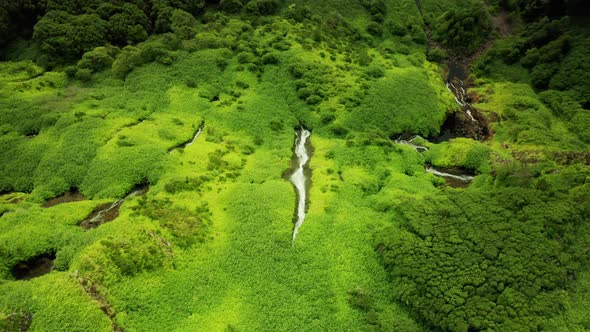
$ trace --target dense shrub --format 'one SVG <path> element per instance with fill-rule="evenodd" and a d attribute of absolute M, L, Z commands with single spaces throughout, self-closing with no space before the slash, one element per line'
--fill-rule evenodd
<path fill-rule="evenodd" d="M 256 16 L 271 15 L 277 12 L 280 6 L 278 0 L 251 0 L 246 6 L 246 11 L 251 14 Z"/>
<path fill-rule="evenodd" d="M 90 69 L 82 68 L 83 69 L 78 69 L 75 75 L 76 78 L 83 82 L 87 82 L 91 80 L 92 76 L 92 72 Z"/>
<path fill-rule="evenodd" d="M 135 47 L 129 46 L 125 46 L 115 60 L 112 65 L 112 71 L 114 76 L 119 78 L 123 78 L 136 67 L 142 64 L 143 62 L 141 50 Z"/>
<path fill-rule="evenodd" d="M 383 234 L 383 255 L 386 268 L 395 279 L 395 296 L 432 325 L 450 331 L 485 330 L 529 330 L 532 325 L 541 329 L 548 318 L 558 313 L 565 300 L 562 289 L 568 281 L 568 276 L 577 267 L 575 255 L 563 253 L 562 244 L 557 240 L 565 222 L 572 227 L 580 227 L 581 218 L 580 211 L 569 202 L 552 199 L 537 191 L 520 189 L 507 189 L 494 191 L 473 191 L 429 198 L 424 200 L 404 202 L 402 230 L 393 230 Z"/>
<path fill-rule="evenodd" d="M 194 18 L 191 14 L 179 9 L 177 9 L 172 12 L 171 23 L 171 28 L 174 33 L 183 39 L 189 39 L 193 37 L 195 33 L 194 27 L 196 22 Z"/>
<path fill-rule="evenodd" d="M 307 5 L 299 4 L 291 4 L 287 9 L 285 12 L 285 17 L 289 19 L 292 19 L 298 22 L 301 22 L 307 19 L 310 19 L 312 15 L 312 11 L 311 10 Z"/>
<path fill-rule="evenodd" d="M 221 0 L 220 3 L 220 7 L 224 10 L 230 13 L 235 13 L 241 10 L 244 5 L 245 1 L 241 0 Z"/>
<path fill-rule="evenodd" d="M 84 52 L 89 51 L 97 46 L 103 45 L 106 41 L 108 27 L 107 23 L 95 14 L 89 15 L 86 14 L 75 16 L 62 11 L 50 11 L 35 25 L 35 29 L 33 37 L 41 44 L 41 48 L 50 55 L 52 60 L 56 62 L 61 62 L 65 60 L 71 60 L 79 58 Z"/>
<path fill-rule="evenodd" d="M 381 36 L 383 32 L 383 28 L 382 27 L 379 23 L 375 22 L 370 22 L 367 27 L 367 32 L 374 36 Z"/>
<path fill-rule="evenodd" d="M 111 67 L 114 60 L 110 55 L 108 49 L 105 47 L 98 47 L 93 50 L 85 53 L 77 64 L 78 68 L 83 69 L 87 69 L 93 72 L 99 71 L 106 68 Z"/>
<path fill-rule="evenodd" d="M 275 64 L 279 63 L 279 57 L 278 53 L 274 52 L 272 52 L 265 54 L 261 59 L 263 64 Z"/>
<path fill-rule="evenodd" d="M 470 6 L 463 9 L 451 9 L 447 11 L 442 15 L 436 19 L 435 26 L 435 38 L 446 46 L 457 49 L 461 49 L 472 50 L 478 47 L 489 35 L 492 29 L 491 20 L 488 14 L 481 3 L 477 3 L 473 2 Z"/>

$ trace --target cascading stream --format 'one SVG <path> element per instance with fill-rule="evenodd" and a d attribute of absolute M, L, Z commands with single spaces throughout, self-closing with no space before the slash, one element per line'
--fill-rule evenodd
<path fill-rule="evenodd" d="M 197 139 L 201 134 L 204 128 L 205 124 L 203 121 L 194 134 L 193 137 L 190 141 L 188 141 L 170 149 L 169 149 L 168 153 L 170 154 L 177 150 L 179 148 L 185 148 L 194 144 Z"/>
<path fill-rule="evenodd" d="M 413 143 L 418 138 L 422 139 L 422 140 L 426 141 L 427 140 L 418 135 L 414 135 L 411 139 L 407 140 L 402 139 L 401 136 L 397 139 L 395 141 L 396 144 L 407 145 L 413 148 L 415 151 L 420 152 L 428 151 L 429 150 L 427 147 Z"/>
<path fill-rule="evenodd" d="M 446 86 L 449 91 L 454 94 L 456 102 L 465 112 L 473 123 L 478 121 L 473 117 L 471 110 L 471 105 L 466 99 L 466 92 L 464 88 L 464 84 L 462 80 L 458 80 L 457 85 L 450 81 L 446 83 Z"/>
<path fill-rule="evenodd" d="M 191 146 L 195 142 L 202 132 L 202 131 L 204 128 L 204 123 L 200 125 L 198 129 L 194 135 L 192 140 L 190 142 L 185 145 L 185 147 Z"/>
<path fill-rule="evenodd" d="M 306 147 L 306 143 L 311 134 L 309 130 L 302 128 L 297 133 L 295 149 L 295 154 L 297 158 L 298 165 L 293 174 L 291 175 L 290 180 L 294 185 L 298 195 L 297 214 L 297 220 L 294 226 L 292 237 L 293 242 L 297 235 L 298 231 L 304 220 L 306 214 L 305 212 L 307 196 L 306 189 L 306 177 L 304 170 L 310 158 Z"/>
<path fill-rule="evenodd" d="M 426 167 L 426 172 L 434 174 L 434 175 L 443 177 L 450 178 L 465 182 L 469 182 L 473 180 L 473 176 L 465 175 L 457 175 L 444 172 L 436 170 L 436 169 L 429 167 L 427 169 Z"/>

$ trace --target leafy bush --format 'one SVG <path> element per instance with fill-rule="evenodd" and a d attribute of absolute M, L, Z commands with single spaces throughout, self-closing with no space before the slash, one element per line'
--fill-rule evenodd
<path fill-rule="evenodd" d="M 383 28 L 382 27 L 379 23 L 375 22 L 372 22 L 368 24 L 367 28 L 367 32 L 374 36 L 381 36 L 383 32 Z"/>
<path fill-rule="evenodd" d="M 230 13 L 234 13 L 239 12 L 242 8 L 244 4 L 244 1 L 240 0 L 221 0 L 220 3 L 220 7 L 224 10 Z"/>
<path fill-rule="evenodd" d="M 172 12 L 171 23 L 171 28 L 174 33 L 183 39 L 189 39 L 193 37 L 195 33 L 194 27 L 196 23 L 195 18 L 191 14 L 184 11 L 180 9 L 176 9 Z"/>
<path fill-rule="evenodd" d="M 251 14 L 256 16 L 271 15 L 277 12 L 280 6 L 278 0 L 250 0 L 246 6 L 246 11 Z"/>
<path fill-rule="evenodd" d="M 429 50 L 427 54 L 427 59 L 432 62 L 440 62 L 446 58 L 446 56 L 447 56 L 445 51 L 439 48 L 433 48 Z"/>
<path fill-rule="evenodd" d="M 472 50 L 478 47 L 489 35 L 492 29 L 491 20 L 489 16 L 481 3 L 472 2 L 469 6 L 461 10 L 455 9 L 451 9 L 447 11 L 442 15 L 436 19 L 435 28 L 435 38 L 446 46 L 457 49 L 461 49 Z"/>
<path fill-rule="evenodd" d="M 280 62 L 278 53 L 274 52 L 272 52 L 265 54 L 261 59 L 263 64 L 276 64 Z"/>
<path fill-rule="evenodd" d="M 78 68 L 83 69 L 87 69 L 92 72 L 96 72 L 106 68 L 111 67 L 114 60 L 110 55 L 108 49 L 104 47 L 98 47 L 93 50 L 85 53 L 77 64 Z"/>
<path fill-rule="evenodd" d="M 142 64 L 143 60 L 141 50 L 135 47 L 129 46 L 125 46 L 115 60 L 112 65 L 112 72 L 114 76 L 120 78 L 124 79 L 128 73 L 132 71 L 136 67 Z"/>
<path fill-rule="evenodd" d="M 76 78 L 83 82 L 87 82 L 91 80 L 92 76 L 92 71 L 89 69 L 78 69 L 75 75 Z"/>
<path fill-rule="evenodd" d="M 402 210 L 404 222 L 402 229 L 383 233 L 383 257 L 386 268 L 395 280 L 395 296 L 433 326 L 451 331 L 484 330 L 527 330 L 532 326 L 542 328 L 548 318 L 558 313 L 565 300 L 563 288 L 568 281 L 568 277 L 577 267 L 574 256 L 563 253 L 560 243 L 553 236 L 547 237 L 546 232 L 557 234 L 563 223 L 568 223 L 572 227 L 580 227 L 581 213 L 570 203 L 550 198 L 537 191 L 520 189 L 489 190 L 484 189 L 428 198 L 424 200 L 405 202 Z"/>
<path fill-rule="evenodd" d="M 75 16 L 62 11 L 48 11 L 35 26 L 33 38 L 37 40 L 41 45 L 42 50 L 48 53 L 53 61 L 60 62 L 79 58 L 83 53 L 92 49 L 97 46 L 103 45 L 106 41 L 107 31 L 108 27 L 107 23 L 94 13 L 90 15 L 86 14 Z"/>

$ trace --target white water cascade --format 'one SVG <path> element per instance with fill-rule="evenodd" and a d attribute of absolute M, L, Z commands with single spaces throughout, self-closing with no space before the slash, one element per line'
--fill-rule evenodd
<path fill-rule="evenodd" d="M 463 86 L 464 85 L 463 81 L 459 80 L 460 87 L 458 87 L 452 82 L 446 82 L 446 86 L 449 91 L 454 94 L 455 100 L 459 106 L 465 110 L 465 112 L 473 123 L 478 121 L 473 117 L 471 110 L 471 105 L 466 100 L 466 92 Z"/>
<path fill-rule="evenodd" d="M 128 199 L 134 197 L 143 195 L 147 192 L 148 188 L 147 187 L 143 187 L 133 191 L 124 197 L 114 202 L 107 208 L 101 210 L 87 223 L 90 225 L 100 225 L 104 220 L 104 215 L 114 209 L 119 207 Z"/>
<path fill-rule="evenodd" d="M 442 172 L 430 167 L 428 167 L 427 169 L 426 167 L 426 172 L 431 173 L 437 176 L 445 177 L 454 179 L 465 182 L 469 182 L 473 180 L 473 176 L 465 175 L 456 175 L 444 172 Z"/>
<path fill-rule="evenodd" d="M 293 242 L 294 241 L 306 215 L 305 211 L 306 205 L 306 177 L 304 172 L 304 168 L 307 164 L 309 160 L 308 152 L 306 147 L 306 143 L 311 134 L 309 130 L 302 128 L 297 133 L 295 150 L 295 154 L 297 158 L 298 165 L 293 174 L 291 175 L 290 180 L 294 185 L 298 195 L 297 216 L 297 220 L 294 226 L 292 237 Z"/>
<path fill-rule="evenodd" d="M 196 140 L 200 135 L 201 134 L 204 127 L 204 124 L 202 124 L 198 129 L 194 135 L 192 140 L 184 146 L 186 147 L 191 146 Z"/>
<path fill-rule="evenodd" d="M 397 139 L 395 141 L 396 144 L 407 145 L 413 148 L 415 151 L 420 152 L 428 151 L 429 150 L 427 147 L 420 145 L 415 144 L 414 141 L 418 138 L 423 140 L 425 141 L 427 140 L 418 135 L 416 135 L 411 138 L 412 139 L 406 140 L 401 139 L 401 136 Z"/>
<path fill-rule="evenodd" d="M 169 150 L 168 153 L 171 154 L 179 148 L 184 148 L 190 146 L 195 143 L 195 142 L 197 139 L 201 134 L 204 128 L 205 124 L 204 121 L 199 127 L 195 133 L 191 141 L 180 145 Z"/>

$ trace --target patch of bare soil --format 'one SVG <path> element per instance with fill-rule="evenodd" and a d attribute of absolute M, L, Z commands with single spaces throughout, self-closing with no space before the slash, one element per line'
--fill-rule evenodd
<path fill-rule="evenodd" d="M 41 276 L 51 272 L 53 269 L 55 257 L 55 252 L 49 252 L 28 259 L 24 261 L 20 262 L 12 268 L 12 273 L 13 277 L 17 280 L 27 280 Z"/>
<path fill-rule="evenodd" d="M 87 199 L 83 195 L 76 191 L 69 191 L 71 192 L 67 192 L 60 196 L 50 199 L 41 206 L 47 208 L 48 208 L 56 205 L 71 202 L 80 201 L 86 200 Z"/>

